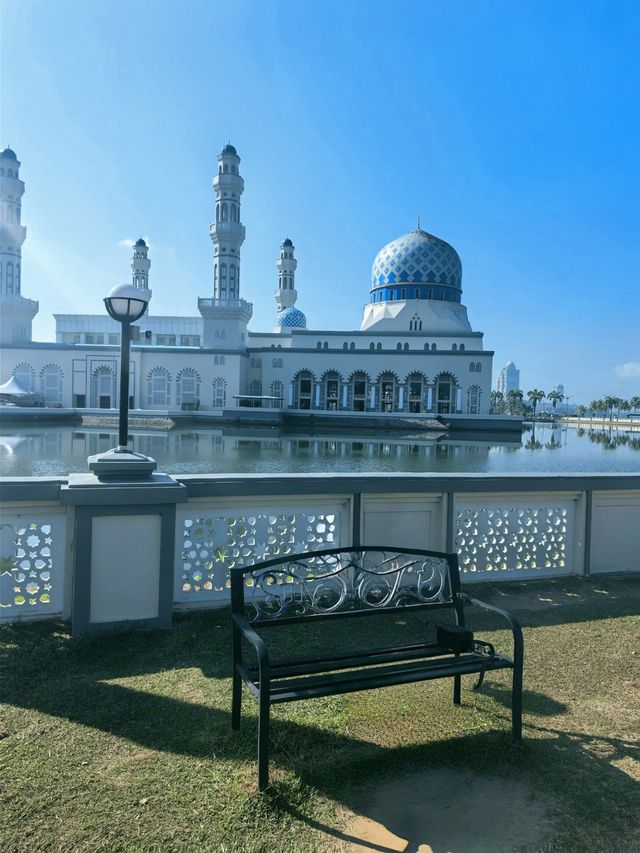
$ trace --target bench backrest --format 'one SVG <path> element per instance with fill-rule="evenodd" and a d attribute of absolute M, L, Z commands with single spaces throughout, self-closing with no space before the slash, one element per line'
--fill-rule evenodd
<path fill-rule="evenodd" d="M 307 618 L 330 618 L 396 610 L 400 608 L 454 608 L 462 612 L 455 595 L 460 591 L 458 559 L 456 554 L 413 549 L 354 546 L 350 548 L 335 548 L 286 556 L 231 570 L 231 591 L 232 611 L 244 616 L 256 626 L 278 623 L 295 622 Z"/>

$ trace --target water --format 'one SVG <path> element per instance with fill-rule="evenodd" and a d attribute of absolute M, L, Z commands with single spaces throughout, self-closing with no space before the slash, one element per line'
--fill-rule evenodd
<path fill-rule="evenodd" d="M 530 428 L 521 435 L 508 439 L 486 435 L 472 440 L 455 437 L 396 436 L 339 434 L 330 436 L 293 434 L 283 434 L 276 430 L 233 431 L 217 429 L 181 430 L 132 430 L 133 448 L 158 460 L 158 470 L 170 473 L 260 473 L 350 472 L 525 473 L 640 472 L 640 433 L 622 429 L 584 430 L 559 425 L 537 424 L 534 436 Z M 6 427 L 0 435 L 0 476 L 66 475 L 70 472 L 87 471 L 87 456 L 105 451 L 117 445 L 117 431 L 113 429 L 77 427 L 51 429 L 45 427 Z"/>

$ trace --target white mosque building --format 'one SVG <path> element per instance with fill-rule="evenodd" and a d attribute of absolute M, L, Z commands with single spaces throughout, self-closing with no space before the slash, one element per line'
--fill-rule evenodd
<path fill-rule="evenodd" d="M 131 352 L 130 404 L 137 410 L 234 412 L 246 406 L 309 412 L 475 416 L 489 414 L 493 352 L 483 349 L 483 333 L 472 330 L 462 298 L 462 265 L 455 248 L 419 227 L 381 247 L 372 265 L 368 299 L 359 329 L 341 331 L 308 329 L 306 316 L 297 308 L 295 245 L 287 238 L 281 244 L 277 264 L 275 327 L 269 332 L 249 331 L 253 306 L 242 298 L 241 247 L 246 236 L 240 213 L 244 182 L 239 172 L 240 158 L 230 143 L 218 154 L 218 169 L 213 179 L 216 220 L 209 226 L 213 249 L 213 286 L 210 295 L 198 299 L 196 316 L 154 316 L 152 308 L 137 322 Z M 27 233 L 21 222 L 21 201 L 24 189 L 15 152 L 6 147 L 0 154 L 0 345 L 2 349 L 0 383 L 14 376 L 24 389 L 42 394 L 48 406 L 81 409 L 115 409 L 118 405 L 120 326 L 105 313 L 97 315 L 55 314 L 56 342 L 32 342 L 31 325 L 39 304 L 21 294 L 21 248 Z M 133 247 L 132 284 L 150 298 L 148 245 L 140 238 Z"/>

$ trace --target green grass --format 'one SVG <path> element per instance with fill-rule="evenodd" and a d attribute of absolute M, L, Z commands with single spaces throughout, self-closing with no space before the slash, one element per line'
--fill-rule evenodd
<path fill-rule="evenodd" d="M 551 804 L 553 835 L 543 849 L 557 851 L 640 851 L 640 718 L 640 576 L 610 576 L 587 581 L 577 579 L 483 586 L 472 592 L 517 611 L 525 630 L 524 745 L 513 749 L 509 731 L 509 673 L 494 673 L 480 695 L 471 692 L 472 679 L 464 679 L 462 708 L 451 706 L 451 679 L 278 706 L 272 710 L 272 794 L 256 795 L 256 702 L 246 693 L 241 732 L 230 731 L 229 624 L 226 610 L 177 617 L 171 631 L 110 634 L 82 640 L 71 640 L 67 624 L 39 623 L 11 625 L 0 628 L 0 849 L 10 851 L 57 850 L 133 850 L 297 851 L 337 849 L 347 814 L 367 802 L 366 786 L 377 779 L 424 768 L 469 768 L 480 777 L 522 778 Z M 509 635 L 498 623 L 481 615 L 474 624 L 501 649 L 508 650 Z M 326 641 L 315 627 L 294 637 L 296 646 L 316 647 Z M 350 643 L 366 640 L 372 624 L 380 621 L 363 619 Z M 395 621 L 383 630 L 395 633 L 412 629 Z"/>

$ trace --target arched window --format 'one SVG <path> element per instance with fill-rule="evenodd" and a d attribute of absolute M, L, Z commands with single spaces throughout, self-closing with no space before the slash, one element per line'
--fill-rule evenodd
<path fill-rule="evenodd" d="M 21 286 L 20 275 L 20 264 L 16 264 L 16 275 L 15 290 L 16 294 L 20 294 L 20 289 L 21 291 L 20 284 Z"/>
<path fill-rule="evenodd" d="M 377 343 L 376 348 L 376 350 L 382 350 L 382 345 L 381 343 Z"/>
<path fill-rule="evenodd" d="M 93 372 L 91 379 L 90 407 L 95 408 L 114 408 L 116 403 L 116 377 L 114 369 L 108 365 L 103 365 L 96 368 Z"/>
<path fill-rule="evenodd" d="M 481 388 L 477 385 L 473 385 L 468 389 L 467 396 L 467 414 L 479 414 L 480 410 Z"/>
<path fill-rule="evenodd" d="M 228 164 L 224 164 L 223 167 L 223 171 L 224 173 L 228 173 L 229 172 L 229 168 Z"/>
<path fill-rule="evenodd" d="M 348 344 L 349 343 L 345 342 L 343 344 L 343 350 L 347 350 L 348 348 Z"/>
<path fill-rule="evenodd" d="M 271 383 L 270 388 L 270 396 L 279 399 L 271 401 L 273 408 L 282 408 L 283 392 L 283 384 L 280 380 L 276 380 Z"/>
<path fill-rule="evenodd" d="M 323 344 L 323 349 L 328 349 L 328 342 L 325 341 Z"/>
<path fill-rule="evenodd" d="M 405 351 L 409 350 L 409 344 L 407 343 L 405 343 L 403 347 L 403 348 Z"/>
<path fill-rule="evenodd" d="M 249 394 L 253 396 L 262 396 L 262 382 L 258 379 L 253 379 L 249 384 Z"/>
<path fill-rule="evenodd" d="M 457 351 L 458 349 L 457 343 L 456 345 L 455 342 L 452 346 L 452 351 Z"/>
<path fill-rule="evenodd" d="M 349 382 L 349 392 L 350 408 L 354 411 L 364 412 L 367 407 L 367 401 L 369 393 L 370 380 L 366 373 L 359 371 L 351 375 Z"/>
<path fill-rule="evenodd" d="M 218 265 L 216 262 L 214 265 L 214 290 L 217 289 L 218 283 Z"/>
<path fill-rule="evenodd" d="M 375 345 L 372 341 L 369 346 L 370 351 L 375 349 Z"/>
<path fill-rule="evenodd" d="M 7 295 L 12 295 L 13 293 L 14 267 L 12 262 L 7 262 L 6 281 L 6 291 Z"/>
<path fill-rule="evenodd" d="M 424 346 L 424 350 L 427 351 L 431 348 L 430 347 L 429 343 L 425 343 Z"/>
<path fill-rule="evenodd" d="M 221 354 L 219 363 L 221 366 L 225 365 L 225 356 Z"/>
<path fill-rule="evenodd" d="M 170 390 L 171 378 L 169 372 L 164 367 L 156 367 L 151 370 L 147 377 L 147 406 L 154 408 L 168 408 L 170 405 Z"/>
<path fill-rule="evenodd" d="M 229 292 L 230 298 L 235 298 L 236 280 L 236 265 L 231 263 L 230 268 L 230 275 Z"/>
<path fill-rule="evenodd" d="M 449 374 L 442 374 L 437 378 L 436 389 L 436 414 L 451 414 L 455 413 L 455 379 Z"/>
<path fill-rule="evenodd" d="M 314 381 L 313 374 L 309 371 L 303 371 L 298 374 L 295 381 L 294 390 L 295 395 L 294 406 L 300 409 L 308 410 L 312 408 L 312 401 Z"/>
<path fill-rule="evenodd" d="M 220 205 L 219 201 L 216 205 L 216 222 L 219 222 L 220 220 Z"/>
<path fill-rule="evenodd" d="M 461 351 L 465 351 L 465 344 L 463 343 L 461 343 L 459 347 L 460 352 Z"/>
<path fill-rule="evenodd" d="M 322 348 L 322 344 L 319 340 L 317 343 L 317 349 L 321 349 Z"/>
<path fill-rule="evenodd" d="M 33 392 L 35 389 L 35 385 L 36 375 L 34 369 L 28 363 L 19 363 L 13 371 L 13 375 L 19 383 L 26 391 Z"/>
<path fill-rule="evenodd" d="M 426 406 L 426 400 L 427 384 L 424 376 L 420 373 L 414 372 L 407 377 L 408 409 L 409 413 L 419 413 L 425 410 Z"/>
<path fill-rule="evenodd" d="M 396 410 L 397 406 L 397 385 L 395 375 L 389 372 L 385 372 L 379 377 L 378 382 L 377 407 L 379 411 L 386 412 L 392 412 Z"/>
<path fill-rule="evenodd" d="M 223 222 L 228 220 L 228 206 L 227 202 L 223 202 L 221 208 L 221 219 Z"/>
<path fill-rule="evenodd" d="M 470 368 L 470 372 L 475 373 L 476 371 L 476 364 L 473 362 L 471 362 L 470 365 L 469 370 Z"/>
<path fill-rule="evenodd" d="M 226 390 L 227 384 L 225 378 L 219 377 L 213 380 L 213 408 L 223 408 L 226 404 Z"/>
<path fill-rule="evenodd" d="M 321 404 L 324 409 L 331 411 L 337 411 L 339 407 L 340 403 L 339 397 L 340 393 L 340 375 L 334 371 L 330 371 L 324 375 L 321 388 L 321 396 L 322 394 Z"/>
<path fill-rule="evenodd" d="M 399 343 L 397 343 L 397 347 L 396 347 L 398 351 L 401 351 L 402 349 L 402 345 L 399 341 Z"/>
<path fill-rule="evenodd" d="M 480 373 L 482 369 L 482 365 L 480 362 L 476 362 L 475 371 L 476 373 Z"/>
<path fill-rule="evenodd" d="M 47 406 L 52 406 L 55 404 L 62 404 L 63 390 L 63 375 L 62 371 L 57 365 L 49 364 L 42 369 L 41 376 L 41 392 L 44 397 Z"/>
<path fill-rule="evenodd" d="M 436 351 L 437 349 L 437 345 L 434 343 L 432 343 L 431 348 L 432 351 Z"/>
<path fill-rule="evenodd" d="M 227 263 L 222 263 L 220 267 L 220 290 L 221 296 L 226 297 L 227 281 Z"/>
<path fill-rule="evenodd" d="M 194 368 L 185 368 L 177 374 L 176 383 L 176 403 L 179 408 L 183 404 L 193 404 L 199 402 L 200 398 L 200 385 L 201 381 L 200 376 Z"/>
<path fill-rule="evenodd" d="M 355 350 L 355 344 L 356 343 L 352 342 L 350 344 L 350 350 Z"/>

